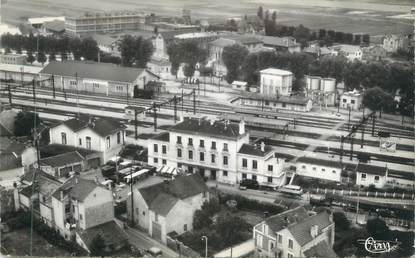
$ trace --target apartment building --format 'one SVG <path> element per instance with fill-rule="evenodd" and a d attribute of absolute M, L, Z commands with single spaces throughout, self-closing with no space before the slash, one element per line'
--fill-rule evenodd
<path fill-rule="evenodd" d="M 292 91 L 293 73 L 289 71 L 273 68 L 268 68 L 260 71 L 260 93 L 269 96 L 290 96 Z"/>
<path fill-rule="evenodd" d="M 103 13 L 86 13 L 80 16 L 75 16 L 65 17 L 65 30 L 68 35 L 73 36 L 83 36 L 88 34 L 103 33 L 117 32 L 127 30 L 135 30 L 144 29 L 145 20 L 145 16 L 143 13 L 131 11 L 117 11 L 119 12 Z"/>

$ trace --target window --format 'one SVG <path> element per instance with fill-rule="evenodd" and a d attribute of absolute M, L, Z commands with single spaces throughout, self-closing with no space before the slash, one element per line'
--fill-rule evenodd
<path fill-rule="evenodd" d="M 306 169 L 306 166 L 304 165 L 302 165 L 302 169 Z"/>
<path fill-rule="evenodd" d="M 99 88 L 99 84 L 97 83 L 93 83 L 93 87 L 95 88 Z"/>
<path fill-rule="evenodd" d="M 79 138 L 79 146 L 82 146 L 82 140 L 83 139 Z"/>
<path fill-rule="evenodd" d="M 180 158 L 182 157 L 182 150 L 181 149 L 177 149 L 177 157 Z"/>
<path fill-rule="evenodd" d="M 223 163 L 224 165 L 228 165 L 228 157 L 227 156 L 223 156 Z"/>
<path fill-rule="evenodd" d="M 320 170 L 323 172 L 325 172 L 325 169 L 323 168 Z"/>
<path fill-rule="evenodd" d="M 280 243 L 281 245 L 282 241 L 282 235 L 278 234 L 278 243 Z"/>
<path fill-rule="evenodd" d="M 154 144 L 153 147 L 154 152 L 157 153 L 158 151 L 158 144 Z"/>
<path fill-rule="evenodd" d="M 271 172 L 273 171 L 273 165 L 268 165 L 268 171 Z"/>
<path fill-rule="evenodd" d="M 110 137 L 109 135 L 106 139 L 106 146 L 108 150 L 111 146 L 110 141 Z"/>
<path fill-rule="evenodd" d="M 177 136 L 177 144 L 181 144 L 182 143 L 181 140 L 181 136 Z"/>
<path fill-rule="evenodd" d="M 116 86 L 116 91 L 121 92 L 124 90 L 124 87 L 119 85 Z"/>
<path fill-rule="evenodd" d="M 287 258 L 294 258 L 293 254 L 289 253 L 287 254 Z"/>
<path fill-rule="evenodd" d="M 202 152 L 200 152 L 200 157 L 199 155 L 200 161 L 204 161 L 204 153 Z"/>
<path fill-rule="evenodd" d="M 82 214 L 79 214 L 80 218 L 80 220 L 83 220 L 83 218 Z"/>
<path fill-rule="evenodd" d="M 158 164 L 158 158 L 154 158 L 154 160 L 153 158 L 154 164 Z"/>
<path fill-rule="evenodd" d="M 224 143 L 223 147 L 223 151 L 228 151 L 228 144 L 226 143 Z"/>
<path fill-rule="evenodd" d="M 145 214 L 145 210 L 144 212 L 143 210 L 142 215 L 145 216 L 146 212 Z"/>
<path fill-rule="evenodd" d="M 257 180 L 257 176 L 256 175 L 252 175 L 252 180 Z"/>
<path fill-rule="evenodd" d="M 121 134 L 119 131 L 117 134 L 117 144 L 120 144 L 121 142 Z"/>
<path fill-rule="evenodd" d="M 242 178 L 245 179 L 247 178 L 247 174 L 246 173 L 242 173 Z"/>
<path fill-rule="evenodd" d="M 77 85 L 77 81 L 75 80 L 70 80 L 70 85 L 73 86 Z"/>
<path fill-rule="evenodd" d="M 91 137 L 88 137 L 87 135 L 86 140 L 86 147 L 87 149 L 91 149 Z"/>
<path fill-rule="evenodd" d="M 184 224 L 183 229 L 184 227 L 184 231 L 185 231 L 189 230 L 187 228 L 187 224 Z"/>
<path fill-rule="evenodd" d="M 228 176 L 228 171 L 223 170 L 225 171 L 223 171 L 223 176 L 226 177 Z"/>
<path fill-rule="evenodd" d="M 351 104 L 355 104 L 355 100 L 351 100 Z"/>
<path fill-rule="evenodd" d="M 313 167 L 313 171 L 316 171 L 316 167 Z"/>
<path fill-rule="evenodd" d="M 293 249 L 293 240 L 291 239 L 289 239 L 288 243 L 288 247 L 289 249 Z"/>
<path fill-rule="evenodd" d="M 162 164 L 164 165 L 168 164 L 167 163 L 166 159 L 162 159 Z"/>
<path fill-rule="evenodd" d="M 62 131 L 61 136 L 61 140 L 63 145 L 66 145 L 67 143 L 66 133 L 63 133 Z"/>
<path fill-rule="evenodd" d="M 270 249 L 271 251 L 274 247 L 274 243 L 272 242 L 270 242 Z"/>
<path fill-rule="evenodd" d="M 337 172 L 335 170 L 331 170 L 333 171 L 331 172 L 335 174 Z"/>
<path fill-rule="evenodd" d="M 191 138 L 188 139 L 188 144 L 189 146 L 193 146 L 193 139 Z"/>
<path fill-rule="evenodd" d="M 375 176 L 374 178 L 375 182 L 379 182 L 379 176 Z"/>
<path fill-rule="evenodd" d="M 216 158 L 215 154 L 211 154 L 211 163 L 215 163 L 216 161 L 215 160 Z"/>
<path fill-rule="evenodd" d="M 272 181 L 272 177 L 268 177 L 267 180 L 268 183 L 272 183 L 273 179 Z"/>
<path fill-rule="evenodd" d="M 242 166 L 243 168 L 247 168 L 247 159 L 243 158 L 242 161 Z"/>
<path fill-rule="evenodd" d="M 159 214 L 155 213 L 155 222 L 158 222 L 158 215 Z"/>
<path fill-rule="evenodd" d="M 343 103 L 346 103 L 347 101 L 347 99 L 343 99 Z"/>
<path fill-rule="evenodd" d="M 362 173 L 361 178 L 363 181 L 366 180 L 366 174 L 363 174 Z"/>
<path fill-rule="evenodd" d="M 166 145 L 162 145 L 162 154 L 166 154 L 167 152 L 167 146 Z"/>
<path fill-rule="evenodd" d="M 200 142 L 199 147 L 204 148 L 204 140 L 200 140 Z"/>
<path fill-rule="evenodd" d="M 216 150 L 216 143 L 217 142 L 213 141 L 212 140 L 211 147 L 212 150 Z"/>
<path fill-rule="evenodd" d="M 188 157 L 189 159 L 193 159 L 193 152 L 194 151 L 190 150 L 188 152 Z"/>
<path fill-rule="evenodd" d="M 252 168 L 256 170 L 257 168 L 257 162 L 258 161 L 254 160 L 252 162 Z"/>

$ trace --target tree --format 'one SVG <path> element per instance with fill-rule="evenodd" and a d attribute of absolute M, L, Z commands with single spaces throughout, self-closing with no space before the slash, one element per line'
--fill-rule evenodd
<path fill-rule="evenodd" d="M 304 48 L 309 40 L 310 40 L 311 34 L 309 29 L 305 27 L 301 24 L 294 30 L 293 37 L 301 44 L 302 48 Z"/>
<path fill-rule="evenodd" d="M 21 111 L 17 115 L 14 122 L 14 135 L 17 136 L 30 136 L 32 135 L 32 131 L 34 127 L 39 125 L 41 121 L 38 114 L 36 113 L 29 112 L 25 112 Z"/>
<path fill-rule="evenodd" d="M 99 50 L 97 43 L 92 37 L 86 37 L 88 38 L 84 38 L 81 43 L 81 55 L 87 60 L 97 60 L 98 56 Z"/>
<path fill-rule="evenodd" d="M 121 54 L 122 65 L 125 66 L 130 67 L 134 65 L 141 68 L 145 68 L 147 63 L 150 59 L 154 51 L 153 46 L 150 40 L 146 40 L 141 37 L 134 37 L 130 35 L 123 36 L 124 37 L 119 45 L 119 50 Z"/>
<path fill-rule="evenodd" d="M 206 212 L 210 216 L 212 216 L 219 212 L 221 209 L 221 207 L 217 198 L 212 198 L 208 201 L 205 201 L 202 206 L 201 209 Z"/>
<path fill-rule="evenodd" d="M 257 16 L 262 20 L 264 19 L 263 7 L 261 6 L 260 5 L 257 12 Z"/>
<path fill-rule="evenodd" d="M 184 69 L 183 71 L 185 76 L 188 77 L 193 77 L 195 70 L 195 64 L 185 64 Z"/>
<path fill-rule="evenodd" d="M 340 212 L 334 212 L 333 215 L 333 222 L 334 220 L 336 230 L 339 230 L 344 231 L 349 229 L 350 227 L 350 222 L 347 218 L 345 214 L 346 213 Z"/>
<path fill-rule="evenodd" d="M 370 35 L 368 34 L 364 34 L 362 38 L 362 42 L 366 45 L 368 46 L 370 43 Z"/>
<path fill-rule="evenodd" d="M 28 61 L 31 65 L 35 60 L 35 57 L 34 57 L 32 52 L 29 51 L 27 54 L 28 55 L 27 59 L 27 63 Z"/>
<path fill-rule="evenodd" d="M 55 52 L 51 52 L 49 56 L 49 63 L 51 61 L 55 61 L 56 60 L 56 56 Z"/>
<path fill-rule="evenodd" d="M 375 218 L 367 221 L 366 228 L 366 229 L 371 237 L 372 236 L 375 239 L 388 239 L 387 234 L 388 236 L 389 229 L 386 224 L 385 221 L 379 218 Z"/>
<path fill-rule="evenodd" d="M 228 216 L 224 217 L 219 217 L 217 225 L 217 232 L 222 238 L 225 242 L 227 246 L 232 246 L 244 240 L 243 236 L 243 232 L 250 229 L 250 226 L 246 221 L 239 217 L 235 216 Z M 232 253 L 232 248 L 231 250 L 231 255 Z"/>
<path fill-rule="evenodd" d="M 92 240 L 90 246 L 89 245 L 90 255 L 93 256 L 98 256 L 102 257 L 106 255 L 105 248 L 106 247 L 104 241 L 103 237 L 99 234 L 97 234 Z"/>
<path fill-rule="evenodd" d="M 82 42 L 77 36 L 69 41 L 69 50 L 73 55 L 75 60 L 80 60 L 82 55 Z"/>
<path fill-rule="evenodd" d="M 125 35 L 121 41 L 118 48 L 121 54 L 122 65 L 124 66 L 131 67 L 135 59 L 136 50 L 135 48 L 135 44 L 136 42 L 133 36 L 129 35 Z"/>
<path fill-rule="evenodd" d="M 46 56 L 44 52 L 39 52 L 37 55 L 37 61 L 43 65 L 47 60 Z"/>
<path fill-rule="evenodd" d="M 248 49 L 246 47 L 236 44 L 230 46 L 226 46 L 223 51 L 222 58 L 225 65 L 227 69 L 227 72 L 226 79 L 228 83 L 232 83 L 238 76 L 243 62 L 245 58 L 249 53 Z"/>
<path fill-rule="evenodd" d="M 197 230 L 209 227 L 212 223 L 212 221 L 209 215 L 206 211 L 200 210 L 196 210 L 194 214 L 193 224 L 193 228 L 196 230 Z"/>
<path fill-rule="evenodd" d="M 273 11 L 272 16 L 272 20 L 275 25 L 277 24 L 277 15 L 276 11 Z"/>
<path fill-rule="evenodd" d="M 393 103 L 393 97 L 389 94 L 385 92 L 379 87 L 374 87 L 365 91 L 362 102 L 365 107 L 367 107 L 373 111 L 381 111 L 385 106 L 392 105 Z M 380 113 L 380 118 L 381 116 L 381 112 Z"/>
<path fill-rule="evenodd" d="M 135 55 L 135 62 L 137 67 L 141 68 L 145 68 L 152 55 L 154 50 L 152 42 L 150 40 L 144 39 L 141 37 L 137 37 L 136 40 L 137 51 Z"/>

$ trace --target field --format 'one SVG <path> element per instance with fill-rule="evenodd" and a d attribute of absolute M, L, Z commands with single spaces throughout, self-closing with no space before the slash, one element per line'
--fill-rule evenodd
<path fill-rule="evenodd" d="M 393 16 L 409 12 L 412 0 L 383 0 L 375 1 L 365 0 L 361 1 L 355 0 L 293 0 L 289 1 L 275 0 L 221 0 L 198 0 L 144 0 L 140 1 L 132 0 L 74 0 L 70 1 L 58 0 L 10 0 L 2 9 L 2 18 L 8 23 L 17 24 L 31 17 L 63 15 L 78 15 L 88 11 L 92 12 L 98 10 L 107 11 L 114 10 L 114 2 L 118 2 L 116 9 L 125 10 L 142 10 L 148 13 L 153 12 L 162 15 L 181 15 L 181 8 L 191 9 L 193 19 L 205 18 L 212 21 L 226 17 L 240 17 L 246 14 L 255 14 L 258 6 L 262 5 L 266 9 L 275 9 L 278 13 L 278 21 L 283 24 L 292 25 L 303 24 L 314 29 L 323 28 L 354 32 L 368 33 L 372 35 L 378 35 L 388 33 L 410 33 L 413 29 L 413 22 L 410 20 L 391 18 Z"/>

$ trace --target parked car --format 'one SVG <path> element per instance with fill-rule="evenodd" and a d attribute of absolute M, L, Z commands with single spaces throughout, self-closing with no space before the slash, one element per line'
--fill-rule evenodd
<path fill-rule="evenodd" d="M 259 187 L 258 181 L 250 179 L 245 179 L 241 181 L 240 186 L 241 187 L 245 187 L 249 189 L 258 189 Z"/>
<path fill-rule="evenodd" d="M 152 247 L 146 251 L 148 252 L 148 253 L 155 257 L 161 256 L 162 255 L 162 251 L 158 248 L 156 247 Z"/>

